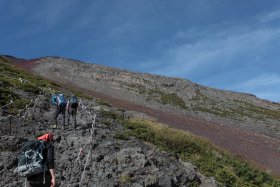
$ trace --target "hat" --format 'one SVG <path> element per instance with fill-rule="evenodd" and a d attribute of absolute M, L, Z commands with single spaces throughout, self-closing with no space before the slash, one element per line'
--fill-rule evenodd
<path fill-rule="evenodd" d="M 53 141 L 53 133 L 49 132 L 49 133 L 43 135 L 37 138 L 37 140 L 41 140 L 49 142 L 49 141 Z"/>

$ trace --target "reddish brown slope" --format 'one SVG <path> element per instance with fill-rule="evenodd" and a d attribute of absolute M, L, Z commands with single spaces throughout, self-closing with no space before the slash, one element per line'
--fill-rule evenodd
<path fill-rule="evenodd" d="M 30 72 L 32 72 L 32 69 L 36 64 L 37 59 L 33 59 L 29 60 L 17 60 L 12 62 L 17 66 L 26 70 Z"/>

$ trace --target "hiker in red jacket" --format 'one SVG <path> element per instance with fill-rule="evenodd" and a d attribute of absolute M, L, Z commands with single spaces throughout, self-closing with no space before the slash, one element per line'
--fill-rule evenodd
<path fill-rule="evenodd" d="M 55 187 L 56 183 L 55 177 L 54 160 L 54 149 L 53 142 L 54 138 L 52 132 L 45 134 L 37 138 L 38 140 L 42 140 L 46 142 L 46 147 L 43 153 L 43 159 L 45 160 L 47 168 L 47 170 L 45 173 L 41 173 L 36 175 L 34 175 L 28 178 L 27 179 L 29 187 Z"/>

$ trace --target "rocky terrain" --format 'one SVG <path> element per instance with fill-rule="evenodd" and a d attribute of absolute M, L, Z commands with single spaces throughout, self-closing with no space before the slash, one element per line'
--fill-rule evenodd
<path fill-rule="evenodd" d="M 126 140 L 122 140 L 115 138 L 115 134 L 123 131 L 123 127 L 119 124 L 113 121 L 109 125 L 102 122 L 111 119 L 101 114 L 101 110 L 113 110 L 107 106 L 97 106 L 91 101 L 84 101 L 84 109 L 81 109 L 78 114 L 78 127 L 75 129 L 70 125 L 63 131 L 59 129 L 49 129 L 52 122 L 52 114 L 54 110 L 50 104 L 49 98 L 42 96 L 35 109 L 28 113 L 25 121 L 19 124 L 17 118 L 12 118 L 11 129 L 9 127 L 9 120 L 5 120 L 3 115 L 1 118 L 0 160 L 0 174 L 1 172 L 0 186 L 18 187 L 24 185 L 24 179 L 13 173 L 13 171 L 17 165 L 17 151 L 23 143 L 29 139 L 34 139 L 36 134 L 38 134 L 49 131 L 53 131 L 56 139 L 55 146 L 55 150 L 56 174 L 59 186 L 90 186 L 94 187 L 109 186 L 167 186 L 187 186 L 191 184 L 195 184 L 201 186 L 217 186 L 216 182 L 211 178 L 206 178 L 198 172 L 195 166 L 188 162 L 184 162 L 178 159 L 174 154 L 163 152 L 151 145 L 142 142 L 135 138 L 131 137 Z M 90 140 L 92 134 L 93 136 L 93 141 Z"/>
<path fill-rule="evenodd" d="M 55 57 L 48 57 L 30 60 L 19 59 L 8 56 L 0 56 L 0 61 L 11 63 L 55 82 L 49 82 L 14 69 L 12 65 L 7 66 L 0 64 L 1 73 L 0 78 L 0 106 L 11 104 L 12 119 L 2 108 L 2 117 L 0 117 L 1 141 L 0 147 L 1 153 L 0 167 L 1 179 L 0 186 L 21 186 L 24 181 L 12 172 L 16 165 L 16 154 L 21 144 L 29 138 L 34 138 L 36 134 L 52 130 L 60 140 L 55 143 L 56 151 L 57 175 L 60 186 L 217 186 L 216 179 L 226 186 L 279 186 L 280 182 L 271 178 L 270 173 L 280 176 L 280 155 L 278 131 L 279 104 L 259 99 L 252 95 L 218 90 L 201 86 L 186 80 L 146 74 L 141 74 Z M 127 129 L 115 117 L 115 113 L 128 119 L 134 117 L 156 121 L 181 130 L 188 131 L 205 138 L 222 149 L 226 149 L 243 160 L 247 160 L 255 164 L 265 172 L 260 171 L 245 163 L 230 159 L 226 154 L 219 151 L 208 143 L 204 148 L 199 145 L 200 140 L 195 139 L 190 144 L 192 138 L 187 140 L 182 152 L 172 148 L 181 146 L 181 137 L 173 137 L 173 131 L 169 131 L 161 142 L 152 142 L 158 139 L 143 127 L 135 130 L 136 134 L 127 136 Z M 82 99 L 85 107 L 79 111 L 77 129 L 67 126 L 65 131 L 50 129 L 52 114 L 54 109 L 50 105 L 50 93 L 63 90 L 68 95 L 72 93 L 68 90 L 76 90 L 87 95 Z M 151 141 L 143 140 L 141 128 L 152 137 Z M 164 151 L 158 149 L 162 145 L 172 145 L 167 149 L 172 151 Z M 186 162 L 181 160 L 193 160 L 200 166 Z M 208 178 L 199 173 L 201 169 L 208 174 Z M 98 101 L 90 99 L 93 95 Z M 9 103 L 10 99 L 14 99 L 14 103 Z M 157 147 L 149 143 L 158 143 Z M 89 141 L 92 134 L 94 141 Z"/>
<path fill-rule="evenodd" d="M 269 155 L 276 155 L 272 158 L 277 158 L 280 152 L 277 146 L 280 139 L 280 127 L 279 123 L 280 115 L 280 104 L 260 99 L 251 94 L 235 92 L 210 88 L 193 83 L 188 80 L 126 71 L 94 64 L 89 64 L 70 59 L 55 57 L 44 57 L 39 59 L 27 60 L 19 60 L 15 63 L 33 73 L 65 85 L 71 85 L 91 94 L 96 97 L 101 98 L 125 109 L 145 113 L 166 123 L 171 126 L 182 129 L 207 138 L 217 145 L 232 152 L 234 154 L 256 163 L 261 167 L 272 171 L 280 176 L 280 165 L 275 165 L 275 161 L 265 158 Z M 259 145 L 270 148 L 271 149 L 262 151 L 266 154 L 256 154 L 254 150 Z M 187 124 L 194 119 L 200 122 L 199 126 Z M 220 129 L 228 126 L 218 137 L 216 132 Z M 173 114 L 169 121 L 162 118 L 168 114 Z M 186 118 L 176 125 L 175 122 L 178 117 Z"/>

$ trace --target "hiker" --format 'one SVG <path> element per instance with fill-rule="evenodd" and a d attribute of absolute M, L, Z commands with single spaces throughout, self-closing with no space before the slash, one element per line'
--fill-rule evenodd
<path fill-rule="evenodd" d="M 57 119 L 59 114 L 62 114 L 63 118 L 62 126 L 61 129 L 64 129 L 65 123 L 65 117 L 66 103 L 64 95 L 60 93 L 61 94 L 56 94 L 52 96 L 52 103 L 55 107 L 54 120 L 55 123 L 53 127 L 56 128 L 57 128 L 58 122 L 57 124 Z"/>
<path fill-rule="evenodd" d="M 42 173 L 34 175 L 31 176 L 27 178 L 28 184 L 29 187 L 55 187 L 56 183 L 55 175 L 54 160 L 54 147 L 53 143 L 54 139 L 52 132 L 45 134 L 37 138 L 37 140 L 40 140 L 45 142 L 45 148 L 43 151 L 43 163 L 46 163 L 46 171 Z"/>
<path fill-rule="evenodd" d="M 67 123 L 69 126 L 70 122 L 70 116 L 72 116 L 72 120 L 74 124 L 74 128 L 76 128 L 76 117 L 78 105 L 78 100 L 76 96 L 72 95 L 68 101 L 67 100 L 67 105 L 66 107 L 68 115 Z"/>

